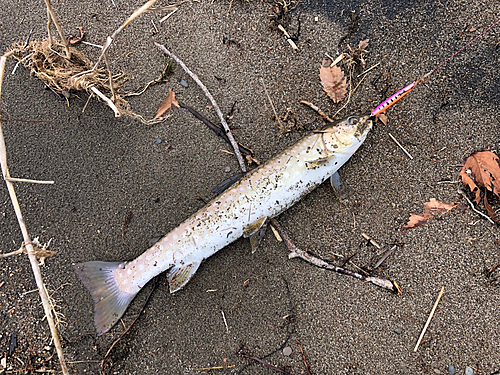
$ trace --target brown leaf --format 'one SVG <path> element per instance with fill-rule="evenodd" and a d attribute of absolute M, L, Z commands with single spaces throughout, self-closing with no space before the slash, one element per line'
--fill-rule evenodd
<path fill-rule="evenodd" d="M 369 39 L 365 39 L 365 40 L 360 41 L 358 47 L 358 49 L 362 51 L 366 49 L 367 48 L 369 43 Z"/>
<path fill-rule="evenodd" d="M 435 216 L 436 215 L 445 213 L 457 206 L 457 205 L 453 203 L 449 204 L 445 203 L 439 201 L 434 198 L 431 198 L 430 201 L 425 203 L 424 206 L 424 214 L 431 214 Z"/>
<path fill-rule="evenodd" d="M 179 108 L 181 107 L 175 97 L 175 93 L 170 88 L 167 96 L 162 103 L 158 109 L 156 114 L 155 119 L 158 119 L 164 116 L 166 112 L 170 110 L 173 106 Z"/>
<path fill-rule="evenodd" d="M 340 68 L 336 66 L 330 67 L 330 60 L 324 59 L 322 65 L 320 68 L 320 75 L 321 83 L 325 91 L 330 98 L 336 103 L 337 103 L 344 99 L 347 92 L 348 85 L 345 78 L 344 74 Z"/>
<path fill-rule="evenodd" d="M 477 205 L 480 201 L 480 187 L 483 187 L 500 197 L 500 169 L 497 155 L 490 151 L 483 151 L 481 152 L 476 152 L 467 158 L 465 164 L 461 169 L 459 175 L 465 185 L 469 186 L 470 190 L 475 193 L 475 201 Z"/>
<path fill-rule="evenodd" d="M 485 192 L 484 197 L 484 205 L 486 209 L 488 216 L 495 222 L 499 222 L 499 220 L 495 212 L 489 204 L 488 200 L 487 199 L 487 195 Z"/>
<path fill-rule="evenodd" d="M 417 227 L 425 224 L 429 219 L 434 218 L 434 216 L 430 214 L 424 214 L 418 215 L 414 214 L 410 214 L 410 217 L 408 222 L 405 227 L 402 228 L 405 229 L 409 229 Z"/>
<path fill-rule="evenodd" d="M 384 125 L 387 125 L 388 120 L 387 116 L 383 113 L 380 113 L 375 116 L 377 120 L 381 121 Z"/>
<path fill-rule="evenodd" d="M 414 214 L 410 214 L 409 221 L 403 229 L 411 229 L 425 224 L 429 220 L 440 214 L 443 214 L 447 212 L 456 207 L 456 204 L 452 203 L 451 204 L 445 203 L 439 201 L 432 197 L 429 202 L 424 203 L 424 213 L 419 215 Z"/>

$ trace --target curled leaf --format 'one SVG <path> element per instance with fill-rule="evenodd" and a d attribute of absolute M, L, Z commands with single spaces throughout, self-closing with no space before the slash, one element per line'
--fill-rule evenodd
<path fill-rule="evenodd" d="M 467 158 L 465 164 L 460 171 L 459 176 L 462 180 L 462 182 L 470 188 L 471 192 L 475 193 L 475 198 L 474 200 L 477 205 L 480 202 L 481 196 L 480 188 L 484 188 L 492 192 L 496 195 L 500 197 L 500 168 L 498 162 L 498 156 L 490 151 L 475 152 Z"/>
<path fill-rule="evenodd" d="M 170 88 L 167 96 L 162 103 L 158 109 L 155 118 L 155 120 L 160 118 L 164 116 L 168 110 L 169 111 L 172 107 L 180 108 L 180 106 L 178 102 L 175 97 L 175 93 Z"/>
<path fill-rule="evenodd" d="M 330 59 L 324 59 L 321 67 L 320 68 L 320 79 L 324 90 L 331 99 L 336 103 L 337 103 L 344 99 L 347 92 L 348 85 L 346 82 L 346 78 L 344 74 L 340 68 L 336 66 L 330 66 Z"/>

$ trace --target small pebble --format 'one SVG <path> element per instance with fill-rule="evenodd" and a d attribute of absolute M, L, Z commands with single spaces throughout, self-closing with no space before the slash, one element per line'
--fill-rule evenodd
<path fill-rule="evenodd" d="M 451 375 L 455 375 L 456 371 L 455 367 L 453 365 L 449 365 L 448 367 L 448 371 Z"/>
<path fill-rule="evenodd" d="M 286 356 L 290 356 L 292 353 L 292 349 L 289 347 L 285 347 L 283 350 L 283 354 Z"/>
<path fill-rule="evenodd" d="M 188 88 L 189 87 L 187 82 L 183 79 L 180 79 L 178 82 L 180 85 L 186 88 Z"/>
<path fill-rule="evenodd" d="M 434 373 L 440 375 L 438 374 L 442 374 L 442 372 L 438 369 L 433 369 Z"/>
<path fill-rule="evenodd" d="M 465 374 L 466 375 L 474 375 L 474 371 L 471 367 L 467 366 L 466 365 Z"/>
<path fill-rule="evenodd" d="M 394 329 L 394 332 L 397 334 L 401 334 L 402 333 L 402 329 L 398 328 Z"/>
<path fill-rule="evenodd" d="M 157 144 L 161 144 L 162 142 L 162 140 L 161 139 L 157 139 L 156 142 Z"/>
<path fill-rule="evenodd" d="M 225 170 L 223 170 L 227 173 L 228 173 L 232 170 L 231 169 L 230 167 L 225 167 Z"/>

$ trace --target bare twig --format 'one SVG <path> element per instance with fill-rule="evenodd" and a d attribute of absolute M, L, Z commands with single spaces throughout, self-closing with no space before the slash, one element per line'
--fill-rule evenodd
<path fill-rule="evenodd" d="M 493 224 L 495 224 L 495 222 L 488 216 L 481 212 L 475 208 L 473 203 L 471 202 L 467 196 L 462 190 L 458 189 L 457 192 L 463 196 L 467 201 L 470 205 L 472 210 L 485 218 L 490 222 Z"/>
<path fill-rule="evenodd" d="M 273 103 L 271 98 L 269 94 L 265 85 L 264 79 L 261 76 L 260 80 L 263 87 L 266 95 L 274 113 L 276 119 L 278 123 L 280 130 L 284 130 L 285 129 L 282 123 L 281 122 Z"/>
<path fill-rule="evenodd" d="M 49 36 L 50 45 L 52 45 L 52 38 L 50 30 L 51 23 L 51 19 L 54 24 L 55 25 L 60 37 L 66 53 L 66 57 L 71 60 L 71 53 L 69 48 L 69 44 L 66 38 L 62 29 L 57 20 L 54 12 L 51 6 L 50 0 L 45 0 L 45 2 L 49 19 L 47 25 Z"/>
<path fill-rule="evenodd" d="M 221 122 L 228 137 L 234 150 L 239 163 L 240 167 L 243 172 L 246 172 L 246 168 L 242 157 L 237 144 L 223 115 L 218 105 L 213 97 L 206 87 L 199 79 L 184 63 L 184 62 L 168 50 L 165 46 L 155 42 L 154 44 L 164 53 L 176 61 L 186 72 L 198 85 L 203 91 L 207 97 L 211 102 L 216 112 L 219 117 Z"/>
<path fill-rule="evenodd" d="M 175 8 L 174 10 L 167 15 L 161 19 L 160 19 L 159 23 L 163 23 L 164 22 L 176 12 L 177 12 L 178 8 Z"/>
<path fill-rule="evenodd" d="M 99 97 L 114 111 L 115 115 L 115 117 L 119 117 L 122 115 L 121 114 L 119 110 L 113 102 L 102 93 L 95 87 L 90 87 L 91 91 L 93 92 Z"/>
<path fill-rule="evenodd" d="M 325 120 L 331 123 L 332 123 L 335 121 L 331 118 L 323 111 L 318 107 L 312 103 L 305 100 L 301 100 L 300 103 L 305 105 L 308 106 L 315 111 Z"/>
<path fill-rule="evenodd" d="M 30 179 L 16 178 L 8 177 L 4 180 L 11 182 L 21 182 L 25 183 L 44 184 L 54 184 L 54 181 L 49 180 L 51 181 L 34 180 Z"/>
<path fill-rule="evenodd" d="M 292 242 L 282 227 L 275 219 L 271 219 L 271 224 L 275 227 L 286 244 L 291 253 L 289 255 L 289 259 L 298 257 L 318 267 L 327 269 L 356 278 L 365 282 L 369 282 L 380 287 L 394 292 L 398 292 L 398 289 L 392 281 L 370 276 L 365 276 L 338 266 L 333 265 L 311 254 L 296 247 Z"/>
<path fill-rule="evenodd" d="M 411 160 L 413 160 L 413 158 L 405 148 L 393 137 L 391 133 L 388 133 L 388 134 L 393 141 L 398 145 Z"/>
<path fill-rule="evenodd" d="M 383 256 L 379 259 L 375 265 L 374 264 L 373 270 L 377 269 L 394 251 L 397 247 L 397 245 L 394 245 L 392 248 L 385 252 Z"/>
<path fill-rule="evenodd" d="M 9 252 L 11 253 L 6 253 L 4 254 L 0 253 L 0 259 L 3 258 L 5 258 L 25 252 L 25 248 L 23 247 L 21 247 L 21 248 L 15 251 Z"/>
<path fill-rule="evenodd" d="M 440 300 L 444 292 L 444 287 L 443 285 L 439 294 L 431 311 L 423 329 L 418 340 L 413 352 L 417 352 L 418 348 L 425 333 L 428 327 L 437 307 Z"/>
<path fill-rule="evenodd" d="M 291 375 L 291 374 L 281 369 L 266 362 L 259 358 L 246 354 L 243 352 L 243 348 L 240 348 L 237 352 L 237 354 L 245 358 L 250 359 L 261 364 L 266 367 L 280 373 L 287 375 Z"/>
<path fill-rule="evenodd" d="M 13 183 L 9 181 L 10 175 L 7 163 L 7 156 L 5 142 L 2 127 L 0 121 L 0 161 L 2 172 L 2 176 L 4 177 L 23 237 L 28 256 L 36 282 L 44 310 L 53 340 L 54 345 L 58 356 L 62 371 L 64 375 L 70 375 L 66 365 L 60 341 L 52 313 L 48 295 L 42 278 L 37 258 L 36 259 L 34 248 L 24 221 L 20 207 L 18 202 Z M 1 90 L 7 55 L 3 55 L 0 59 L 0 96 Z"/>
<path fill-rule="evenodd" d="M 305 355 L 303 350 L 297 338 L 296 337 L 296 341 L 303 358 L 303 361 L 306 368 L 307 372 L 308 375 L 312 375 L 311 374 L 308 363 L 307 363 Z"/>
<path fill-rule="evenodd" d="M 381 247 L 372 237 L 367 234 L 363 232 L 362 235 L 362 237 L 369 241 L 372 245 L 379 249 L 381 249 Z"/>

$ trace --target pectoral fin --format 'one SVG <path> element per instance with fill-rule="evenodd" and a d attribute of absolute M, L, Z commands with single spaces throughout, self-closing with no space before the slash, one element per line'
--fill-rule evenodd
<path fill-rule="evenodd" d="M 332 187 L 337 198 L 341 201 L 345 200 L 347 194 L 345 190 L 342 185 L 338 172 L 335 172 L 330 178 L 330 183 Z"/>
<path fill-rule="evenodd" d="M 181 268 L 182 267 L 174 267 L 169 270 L 167 277 L 169 283 L 170 293 L 173 293 L 179 290 L 186 284 L 187 284 L 190 279 L 196 272 L 201 262 L 193 262 L 193 263 Z"/>
<path fill-rule="evenodd" d="M 244 231 L 243 236 L 246 238 L 250 238 L 250 242 L 253 254 L 256 251 L 264 235 L 267 228 L 267 217 L 263 217 L 255 222 L 244 227 Z"/>

